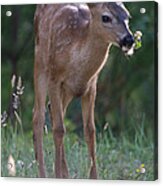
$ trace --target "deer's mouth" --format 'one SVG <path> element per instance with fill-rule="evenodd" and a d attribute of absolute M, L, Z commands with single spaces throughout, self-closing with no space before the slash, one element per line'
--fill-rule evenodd
<path fill-rule="evenodd" d="M 134 52 L 134 37 L 130 34 L 126 36 L 120 41 L 120 46 L 123 52 L 127 55 L 132 55 Z"/>
<path fill-rule="evenodd" d="M 123 46 L 121 47 L 122 51 L 126 54 L 124 55 L 130 56 L 134 54 L 134 50 L 135 46 L 134 43 L 130 48 L 125 46 Z"/>

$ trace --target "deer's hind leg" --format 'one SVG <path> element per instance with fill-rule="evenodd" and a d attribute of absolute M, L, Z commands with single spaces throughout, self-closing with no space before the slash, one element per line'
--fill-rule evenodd
<path fill-rule="evenodd" d="M 42 69 L 36 61 L 35 66 L 36 64 L 37 68 L 35 68 L 34 77 L 35 98 L 34 108 L 33 119 L 33 138 L 35 154 L 36 159 L 38 163 L 39 171 L 39 177 L 44 177 L 46 176 L 45 171 L 45 167 L 43 151 L 43 131 L 45 119 L 45 111 L 46 93 L 46 81 L 44 72 L 40 69 Z"/>
<path fill-rule="evenodd" d="M 55 146 L 55 173 L 57 178 L 68 178 L 68 170 L 65 156 L 64 147 L 64 139 L 65 129 L 63 121 L 64 119 L 64 115 L 66 108 L 68 104 L 71 100 L 72 99 L 71 96 L 67 96 L 61 88 L 61 86 L 53 83 L 50 83 L 49 86 L 49 90 L 50 108 L 51 117 L 52 121 L 52 125 L 53 135 Z"/>
<path fill-rule="evenodd" d="M 94 116 L 94 109 L 96 93 L 96 83 L 93 83 L 92 85 L 86 94 L 82 98 L 82 112 L 83 118 L 84 130 L 85 138 L 88 148 L 90 158 L 91 162 L 90 173 L 90 177 L 91 179 L 95 179 L 97 178 L 96 161 L 95 151 L 96 135 L 95 129 Z"/>
<path fill-rule="evenodd" d="M 62 93 L 61 97 L 62 96 L 63 113 L 63 116 L 65 116 L 67 107 L 68 105 L 71 101 L 73 97 L 68 91 L 64 91 L 63 89 Z M 69 174 L 68 176 L 68 169 L 67 165 L 66 160 L 64 149 L 64 146 L 62 146 L 62 177 L 64 178 L 68 178 Z"/>

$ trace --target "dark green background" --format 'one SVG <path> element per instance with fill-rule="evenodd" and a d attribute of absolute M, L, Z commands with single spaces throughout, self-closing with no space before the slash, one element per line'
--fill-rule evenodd
<path fill-rule="evenodd" d="M 155 86 L 157 85 L 155 81 L 157 61 L 155 61 L 156 54 L 155 51 L 155 34 L 157 20 L 155 19 L 154 2 L 129 2 L 125 4 L 132 16 L 130 23 L 130 27 L 133 32 L 139 30 L 143 32 L 142 47 L 130 58 L 124 56 L 120 49 L 112 47 L 108 61 L 101 73 L 99 77 L 95 113 L 95 120 L 98 133 L 102 133 L 104 126 L 108 123 L 114 134 L 118 136 L 127 132 L 132 139 L 134 135 L 133 131 L 134 125 L 130 123 L 138 125 L 144 124 L 145 128 L 145 135 L 152 140 L 154 136 L 154 129 L 157 124 L 155 121 Z M 2 76 L 1 93 L 2 111 L 8 110 L 11 93 L 11 85 L 10 81 L 13 73 L 22 77 L 25 88 L 24 93 L 22 97 L 21 108 L 23 127 L 26 132 L 32 129 L 32 112 L 34 99 L 33 84 L 34 45 L 33 18 L 36 5 L 6 5 L 2 7 L 2 34 L 1 38 L 2 42 L 2 47 L 1 78 Z M 82 121 L 81 114 L 80 99 L 75 99 L 69 107 L 66 118 L 69 131 L 81 134 Z M 140 8 L 146 8 L 146 14 L 140 14 Z M 12 16 L 7 18 L 6 14 L 8 10 L 12 11 Z"/>

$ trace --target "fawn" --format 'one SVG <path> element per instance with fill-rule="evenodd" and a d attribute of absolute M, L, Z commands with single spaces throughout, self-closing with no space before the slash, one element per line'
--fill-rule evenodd
<path fill-rule="evenodd" d="M 45 119 L 45 102 L 48 95 L 51 106 L 52 129 L 55 146 L 55 174 L 57 178 L 68 178 L 68 168 L 66 163 L 63 140 L 65 132 L 64 122 L 64 117 L 67 107 L 73 98 L 81 96 L 84 133 L 86 142 L 88 146 L 89 157 L 91 161 L 90 170 L 90 178 L 97 179 L 97 175 L 95 151 L 95 135 L 94 112 L 96 93 L 96 88 L 98 77 L 108 58 L 109 50 L 112 44 L 121 47 L 125 53 L 130 50 L 133 45 L 134 41 L 133 35 L 130 30 L 128 25 L 130 14 L 122 3 L 107 2 L 109 3 L 93 3 L 42 5 L 38 5 L 35 14 L 35 55 L 34 78 L 34 84 L 35 98 L 33 118 L 33 134 L 35 154 L 39 169 L 39 177 L 45 177 L 45 165 L 43 153 L 43 130 Z"/>

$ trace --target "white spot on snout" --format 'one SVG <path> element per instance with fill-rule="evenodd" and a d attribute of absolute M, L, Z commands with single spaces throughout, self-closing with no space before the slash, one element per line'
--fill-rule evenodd
<path fill-rule="evenodd" d="M 123 52 L 127 52 L 128 50 L 128 48 L 124 46 L 123 45 L 122 50 Z"/>
<path fill-rule="evenodd" d="M 130 49 L 127 47 L 123 46 L 122 49 L 122 51 L 126 54 L 124 55 L 130 56 L 134 54 L 134 44 Z"/>

